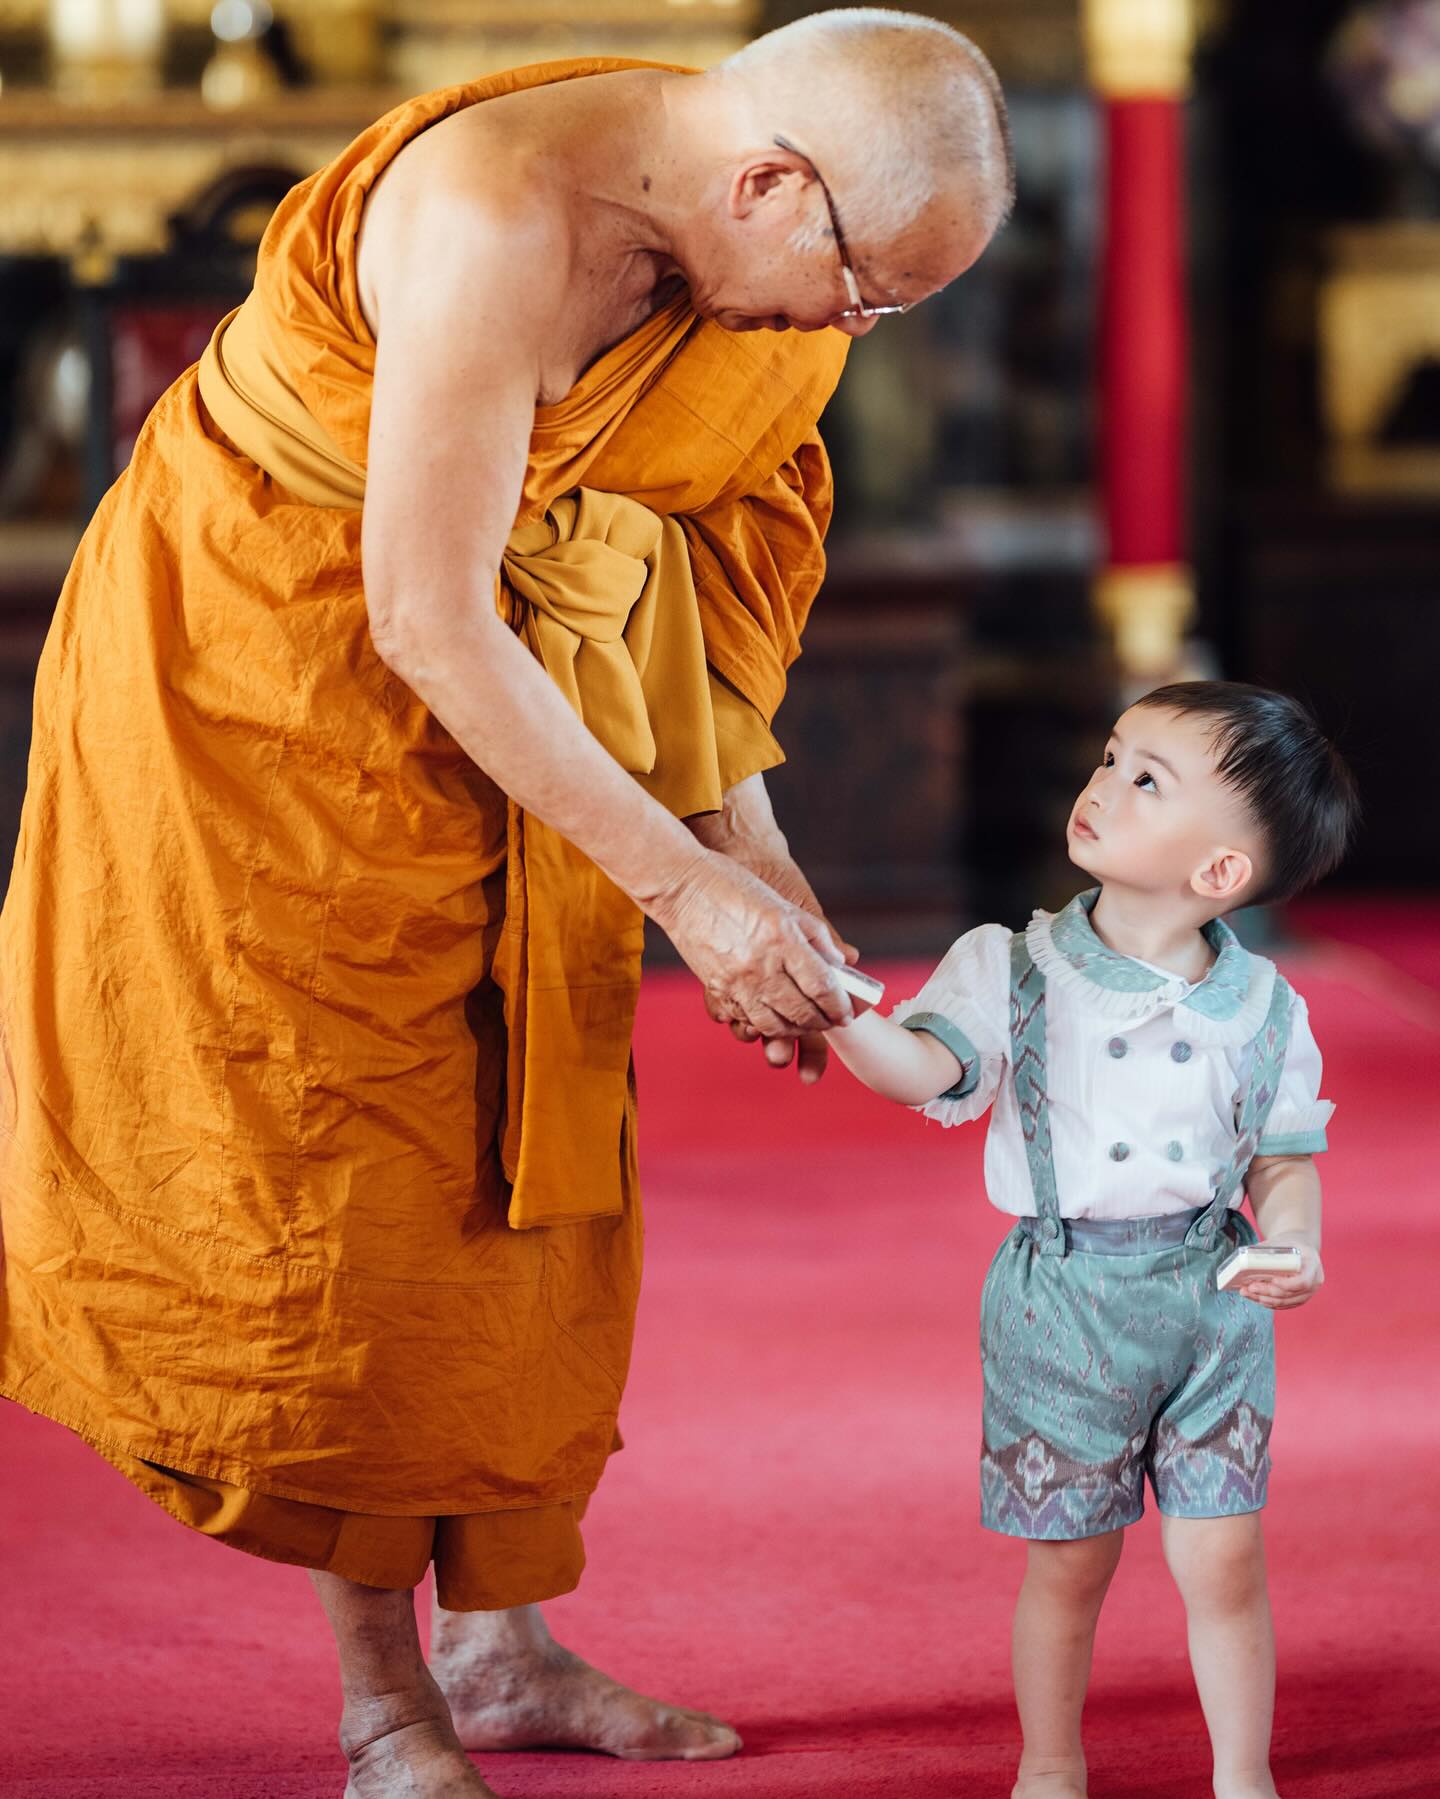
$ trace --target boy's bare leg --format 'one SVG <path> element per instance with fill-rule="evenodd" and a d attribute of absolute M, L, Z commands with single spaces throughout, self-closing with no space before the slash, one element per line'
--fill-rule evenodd
<path fill-rule="evenodd" d="M 496 1799 L 468 1759 L 456 1735 L 444 1699 L 421 1655 L 412 1591 L 369 1587 L 328 1574 L 312 1571 L 311 1578 L 334 1631 L 339 1655 L 344 1705 L 339 1738 L 350 1767 L 345 1799 Z"/>
<path fill-rule="evenodd" d="M 1212 1745 L 1215 1799 L 1277 1799 L 1269 1764 L 1275 1681 L 1275 1647 L 1267 1586 L 1260 1514 L 1204 1519 L 1162 1518 L 1162 1538 L 1167 1561 L 1186 1606 L 1191 1663 Z"/>
<path fill-rule="evenodd" d="M 554 1641 L 537 1604 L 498 1611 L 448 1612 L 436 1602 L 433 1614 L 430 1666 L 448 1702 L 460 1740 L 470 1749 L 498 1751 L 543 1747 L 585 1748 L 629 1759 L 721 1759 L 737 1753 L 742 1741 L 733 1729 L 709 1715 L 646 1698 L 603 1674 Z"/>
<path fill-rule="evenodd" d="M 1091 1664 L 1095 1631 L 1103 1599 L 1122 1553 L 1123 1530 L 1069 1542 L 1029 1542 L 1027 1567 L 1016 1607 L 1012 1639 L 1012 1667 L 1024 1747 L 1011 1799 L 1083 1799 L 1087 1791 L 1085 1763 L 1081 1741 L 1081 1718 Z"/>

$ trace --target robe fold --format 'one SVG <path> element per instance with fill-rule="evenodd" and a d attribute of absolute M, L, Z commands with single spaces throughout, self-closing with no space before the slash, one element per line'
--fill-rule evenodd
<path fill-rule="evenodd" d="M 582 1501 L 600 1478 L 626 1373 L 641 1259 L 628 1036 L 639 969 L 640 916 L 570 844 L 523 818 L 374 653 L 361 583 L 360 508 L 308 500 L 214 420 L 192 369 L 161 399 L 75 556 L 38 672 L 29 788 L 0 935 L 0 1392 L 73 1428 L 108 1455 L 310 1506 L 396 1518 L 518 1512 Z M 840 334 L 730 336 L 676 302 L 599 359 L 560 403 L 538 409 L 503 605 L 557 680 L 590 656 L 622 759 L 680 810 L 746 769 L 747 707 L 765 739 L 821 575 L 831 488 L 815 425 L 844 360 Z M 516 89 L 650 65 L 593 60 L 521 69 L 405 104 L 284 200 L 265 237 L 246 324 L 314 430 L 363 481 L 375 348 L 358 303 L 354 250 L 368 190 L 405 143 L 444 115 Z M 647 669 L 656 615 L 693 640 L 681 702 Z M 586 564 L 636 588 L 586 635 Z M 669 744 L 700 741 L 714 775 L 674 784 Z M 525 563 L 557 553 L 572 591 L 552 606 Z"/>

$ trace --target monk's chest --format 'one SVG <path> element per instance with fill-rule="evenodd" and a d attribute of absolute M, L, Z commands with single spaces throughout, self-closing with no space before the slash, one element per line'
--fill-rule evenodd
<path fill-rule="evenodd" d="M 574 303 L 566 308 L 562 328 L 554 334 L 553 346 L 540 360 L 537 405 L 553 405 L 563 400 L 592 367 L 677 296 L 685 285 L 679 276 L 669 278 L 641 296 L 605 291 L 603 280 L 593 277 L 576 281 Z"/>

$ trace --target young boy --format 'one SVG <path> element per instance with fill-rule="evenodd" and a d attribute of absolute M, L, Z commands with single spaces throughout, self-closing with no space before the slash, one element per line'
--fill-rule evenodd
<path fill-rule="evenodd" d="M 1288 697 L 1236 683 L 1181 683 L 1152 692 L 1122 715 L 1067 824 L 1070 858 L 1099 884 L 1053 917 L 1040 911 L 1022 934 L 985 924 L 957 941 L 919 995 L 886 1018 L 870 1011 L 829 1041 L 865 1084 L 948 1125 L 978 1118 L 994 1103 L 984 1165 L 991 1202 L 1019 1220 L 993 1260 L 981 1298 L 984 1399 L 981 1514 L 988 1528 L 1029 1540 L 1027 1567 L 1014 1618 L 1013 1669 L 1024 1744 L 1013 1799 L 1074 1799 L 1087 1793 L 1080 1723 L 1099 1609 L 1149 1478 L 1160 1514 L 1164 1554 L 1186 1605 L 1191 1661 L 1212 1744 L 1216 1799 L 1274 1799 L 1269 1760 L 1275 1657 L 1261 1536 L 1274 1391 L 1273 1311 L 1306 1303 L 1320 1287 L 1320 1185 L 1314 1164 L 1333 1107 L 1318 1097 L 1321 1063 L 1302 1001 L 1264 958 L 1245 952 L 1222 919 L 1237 906 L 1285 899 L 1338 864 L 1358 815 L 1351 775 L 1305 711 Z M 1216 1290 L 1217 1267 L 1257 1233 L 1238 1210 L 1247 1190 L 1262 1240 L 1299 1249 L 1299 1268 Z"/>

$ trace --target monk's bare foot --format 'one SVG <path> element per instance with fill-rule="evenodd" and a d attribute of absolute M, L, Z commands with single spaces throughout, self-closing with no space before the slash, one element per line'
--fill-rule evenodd
<path fill-rule="evenodd" d="M 442 1715 L 416 1716 L 416 1706 L 372 1701 L 355 1711 L 348 1707 L 341 1729 L 341 1742 L 349 1763 L 349 1777 L 343 1799 L 496 1799 L 493 1792 L 470 1763 L 449 1720 Z"/>
<path fill-rule="evenodd" d="M 550 1747 L 586 1749 L 626 1759 L 725 1759 L 742 1747 L 738 1733 L 712 1716 L 645 1697 L 622 1685 L 554 1642 L 536 1606 L 500 1613 L 448 1613 L 436 1606 L 430 1668 L 448 1702 L 459 1740 L 469 1749 L 495 1752 Z"/>
<path fill-rule="evenodd" d="M 377 1588 L 315 1569 L 309 1576 L 335 1633 L 344 1699 L 338 1740 L 350 1768 L 344 1799 L 496 1799 L 470 1763 L 456 1735 L 441 1692 L 425 1664 L 420 1645 L 412 1590 Z"/>

